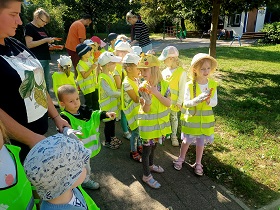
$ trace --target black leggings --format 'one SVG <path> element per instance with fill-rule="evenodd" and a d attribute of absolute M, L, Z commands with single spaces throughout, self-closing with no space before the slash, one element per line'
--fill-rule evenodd
<path fill-rule="evenodd" d="M 96 89 L 94 92 L 86 94 L 87 95 L 84 95 L 85 100 L 85 104 L 88 108 L 93 110 L 96 111 L 94 110 L 99 110 L 98 96 L 98 92 Z"/>
<path fill-rule="evenodd" d="M 105 136 L 105 141 L 110 143 L 111 141 L 111 137 L 115 137 L 115 124 L 116 120 L 115 119 L 107 122 L 105 122 L 104 132 Z"/>
<path fill-rule="evenodd" d="M 147 146 L 143 145 L 142 159 L 143 173 L 145 176 L 149 176 L 151 172 L 150 171 L 149 165 L 150 166 L 152 166 L 154 163 L 154 151 L 156 148 L 157 144 L 156 144 L 152 146 Z"/>

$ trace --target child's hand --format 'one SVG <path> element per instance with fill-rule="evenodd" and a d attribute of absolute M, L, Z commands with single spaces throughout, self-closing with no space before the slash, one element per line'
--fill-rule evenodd
<path fill-rule="evenodd" d="M 141 92 L 142 97 L 144 100 L 144 104 L 150 105 L 151 103 L 151 95 L 145 92 Z"/>
<path fill-rule="evenodd" d="M 116 117 L 116 113 L 114 112 L 106 112 L 106 116 L 111 119 L 114 120 Z"/>
<path fill-rule="evenodd" d="M 180 111 L 182 107 L 182 105 L 180 104 L 176 104 L 176 106 Z"/>

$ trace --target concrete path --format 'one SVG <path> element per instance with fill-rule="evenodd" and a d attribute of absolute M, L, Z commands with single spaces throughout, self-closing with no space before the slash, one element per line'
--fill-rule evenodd
<path fill-rule="evenodd" d="M 166 171 L 162 174 L 154 174 L 154 178 L 163 186 L 158 190 L 152 189 L 142 182 L 142 164 L 134 161 L 129 157 L 130 148 L 129 141 L 122 138 L 122 130 L 119 121 L 116 124 L 116 136 L 123 140 L 123 144 L 118 150 L 113 150 L 103 147 L 100 152 L 95 158 L 91 159 L 91 164 L 95 180 L 100 183 L 100 189 L 93 191 L 89 190 L 87 191 L 101 209 L 106 210 L 130 210 L 134 209 L 149 210 L 153 209 L 158 210 L 170 209 L 179 210 L 234 210 L 249 209 L 241 201 L 237 199 L 227 190 L 223 187 L 218 185 L 206 176 L 200 177 L 195 176 L 192 169 L 185 163 L 181 171 L 176 171 L 172 165 L 172 160 L 176 158 L 179 153 L 179 147 L 172 147 L 170 140 L 167 140 L 163 146 L 158 146 L 155 153 L 155 163 L 161 165 Z M 159 51 L 170 44 L 174 45 L 180 49 L 184 49 L 198 47 L 205 47 L 209 46 L 209 39 L 187 39 L 183 41 L 169 39 L 164 41 L 161 40 L 153 41 L 154 49 Z M 53 54 L 51 64 L 51 72 L 57 71 L 57 54 Z M 49 121 L 50 128 L 47 135 L 51 135 L 57 132 L 52 121 Z M 100 139 L 104 142 L 104 133 L 103 135 L 104 124 L 101 122 L 100 131 Z M 229 42 L 219 41 L 217 45 L 229 45 Z M 52 91 L 51 91 L 51 96 L 55 102 L 56 100 Z"/>

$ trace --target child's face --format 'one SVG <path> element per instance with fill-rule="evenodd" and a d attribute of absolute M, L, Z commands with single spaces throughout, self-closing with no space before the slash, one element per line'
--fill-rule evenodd
<path fill-rule="evenodd" d="M 136 67 L 138 66 L 134 64 L 128 67 L 127 68 L 127 72 L 128 76 L 130 76 L 135 78 L 139 78 L 140 74 L 140 70 Z"/>
<path fill-rule="evenodd" d="M 207 59 L 206 61 L 205 59 L 200 69 L 196 70 L 193 71 L 197 73 L 197 78 L 201 79 L 205 79 L 208 78 L 209 75 L 211 70 L 211 61 Z"/>
<path fill-rule="evenodd" d="M 164 60 L 164 64 L 168 67 L 171 67 L 173 63 L 174 59 L 175 58 L 169 57 Z"/>
<path fill-rule="evenodd" d="M 124 57 L 128 52 L 129 51 L 117 50 L 116 51 L 116 56 L 120 56 L 120 57 L 124 58 Z"/>
<path fill-rule="evenodd" d="M 151 68 L 140 68 L 141 74 L 141 75 L 146 81 L 150 81 L 151 77 Z"/>
<path fill-rule="evenodd" d="M 110 62 L 106 64 L 106 66 L 110 72 L 113 72 L 116 66 L 116 63 L 114 62 Z"/>
<path fill-rule="evenodd" d="M 88 59 L 91 55 L 91 51 L 89 51 L 81 57 L 84 59 Z"/>
<path fill-rule="evenodd" d="M 78 179 L 71 187 L 73 189 L 82 184 L 86 177 L 86 172 L 87 174 L 86 169 L 85 167 L 84 167 L 81 174 L 80 173 L 80 177 Z"/>
<path fill-rule="evenodd" d="M 94 52 L 98 50 L 98 46 L 97 42 L 93 42 L 96 43 L 91 45 L 93 53 Z"/>
<path fill-rule="evenodd" d="M 113 46 L 115 45 L 116 39 L 115 39 L 111 41 L 110 40 L 110 45 Z"/>
<path fill-rule="evenodd" d="M 63 95 L 62 100 L 60 103 L 61 105 L 64 109 L 72 114 L 76 114 L 80 106 L 81 105 L 79 96 L 78 92 L 74 92 L 76 93 L 68 94 Z"/>

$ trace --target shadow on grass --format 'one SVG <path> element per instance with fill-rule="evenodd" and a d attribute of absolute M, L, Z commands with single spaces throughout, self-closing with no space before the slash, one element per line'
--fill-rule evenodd
<path fill-rule="evenodd" d="M 239 132 L 244 133 L 248 132 L 248 134 L 252 133 L 252 127 L 247 127 L 241 123 L 245 121 L 248 126 L 248 121 L 253 122 L 254 125 L 261 126 L 265 128 L 274 134 L 276 131 L 278 134 L 278 123 L 277 116 L 280 116 L 279 106 L 280 104 L 280 74 L 270 74 L 251 72 L 238 73 L 232 72 L 223 72 L 226 74 L 223 79 L 223 83 L 227 83 L 227 85 L 233 86 L 229 89 L 226 89 L 219 85 L 219 105 L 215 109 L 216 115 L 226 118 L 233 122 L 237 122 L 235 128 L 240 128 Z M 248 87 L 240 89 L 234 87 L 233 85 L 244 81 L 248 83 Z M 265 81 L 270 81 L 274 86 L 269 85 L 265 86 L 265 84 L 261 87 L 257 87 L 258 85 L 267 82 Z"/>

